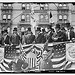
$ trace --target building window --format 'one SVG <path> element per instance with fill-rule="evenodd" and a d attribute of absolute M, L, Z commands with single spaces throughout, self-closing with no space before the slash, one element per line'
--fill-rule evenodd
<path fill-rule="evenodd" d="M 21 17 L 21 21 L 25 21 L 25 15 L 22 15 Z"/>
<path fill-rule="evenodd" d="M 44 5 L 42 4 L 40 4 L 40 10 L 44 10 Z"/>
<path fill-rule="evenodd" d="M 22 4 L 22 10 L 25 10 L 25 4 Z"/>
<path fill-rule="evenodd" d="M 39 21 L 42 22 L 44 21 L 44 15 L 42 14 L 38 17 L 40 17 Z"/>
<path fill-rule="evenodd" d="M 65 20 L 67 20 L 67 15 L 64 15 L 63 18 Z"/>
<path fill-rule="evenodd" d="M 48 21 L 49 20 L 49 16 L 47 15 L 45 15 L 45 20 Z"/>
<path fill-rule="evenodd" d="M 11 5 L 13 4 L 5 3 L 2 5 L 5 7 L 9 6 L 7 7 L 9 7 L 13 6 Z"/>
<path fill-rule="evenodd" d="M 45 9 L 49 9 L 49 5 L 47 4 L 45 4 Z"/>
<path fill-rule="evenodd" d="M 26 16 L 26 21 L 29 22 L 30 22 L 30 15 L 28 13 Z"/>
<path fill-rule="evenodd" d="M 59 20 L 62 20 L 62 15 L 59 15 Z"/>
<path fill-rule="evenodd" d="M 59 4 L 60 7 L 62 7 L 62 4 Z"/>
<path fill-rule="evenodd" d="M 68 5 L 64 4 L 62 5 L 65 7 Z"/>
<path fill-rule="evenodd" d="M 26 4 L 26 9 L 30 9 L 30 4 Z"/>
<path fill-rule="evenodd" d="M 13 4 L 8 4 L 9 7 L 13 6 L 11 5 Z"/>
<path fill-rule="evenodd" d="M 4 8 L 5 7 L 9 6 L 7 4 L 3 4 Z"/>
<path fill-rule="evenodd" d="M 7 19 L 6 18 L 6 15 L 3 15 L 3 20 Z"/>
<path fill-rule="evenodd" d="M 11 20 L 11 15 L 8 15 L 8 20 Z"/>

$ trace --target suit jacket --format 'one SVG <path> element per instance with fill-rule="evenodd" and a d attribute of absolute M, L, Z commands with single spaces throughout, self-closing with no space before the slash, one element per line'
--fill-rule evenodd
<path fill-rule="evenodd" d="M 35 43 L 44 43 L 46 39 L 44 35 L 41 33 L 38 35 L 39 36 L 35 38 Z"/>
<path fill-rule="evenodd" d="M 1 45 L 8 44 L 10 45 L 11 44 L 10 40 L 10 36 L 8 34 L 4 40 L 3 36 L 0 41 L 1 41 Z"/>
<path fill-rule="evenodd" d="M 12 34 L 10 39 L 12 44 L 15 45 L 19 45 L 21 41 L 21 39 L 19 35 L 17 34 L 16 36 L 13 35 Z"/>
<path fill-rule="evenodd" d="M 72 38 L 75 38 L 75 32 L 74 32 L 70 30 L 70 40 L 72 40 Z M 66 33 L 66 37 L 68 41 L 68 35 Z"/>
<path fill-rule="evenodd" d="M 32 44 L 35 39 L 35 35 L 32 35 L 28 37 L 25 37 L 25 43 L 28 44 Z"/>

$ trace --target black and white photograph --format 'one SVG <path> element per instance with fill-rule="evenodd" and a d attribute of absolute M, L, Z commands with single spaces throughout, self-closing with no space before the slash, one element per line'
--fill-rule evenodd
<path fill-rule="evenodd" d="M 0 73 L 38 73 L 75 73 L 75 2 L 47 2 L 44 0 L 45 2 L 18 2 L 0 2 Z"/>

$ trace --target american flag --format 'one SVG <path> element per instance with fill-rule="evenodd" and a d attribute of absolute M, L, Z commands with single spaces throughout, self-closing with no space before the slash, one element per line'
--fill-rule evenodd
<path fill-rule="evenodd" d="M 51 59 L 52 62 L 54 64 L 52 65 L 55 70 L 63 70 L 65 66 L 68 62 L 66 62 L 66 44 L 64 43 L 61 43 L 53 45 L 54 54 L 52 58 Z"/>
<path fill-rule="evenodd" d="M 0 64 L 0 71 L 3 72 L 12 72 L 11 67 L 10 69 L 9 62 L 10 64 L 12 60 L 13 61 L 16 55 L 16 50 L 18 50 L 20 49 L 15 47 L 17 46 L 5 46 L 4 49 L 4 57 Z"/>

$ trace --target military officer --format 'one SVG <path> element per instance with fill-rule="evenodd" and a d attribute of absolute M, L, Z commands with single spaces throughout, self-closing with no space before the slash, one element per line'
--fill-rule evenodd
<path fill-rule="evenodd" d="M 21 42 L 21 38 L 18 34 L 17 32 L 17 28 L 15 27 L 13 31 L 13 34 L 11 36 L 11 44 L 15 45 L 19 45 Z"/>
<path fill-rule="evenodd" d="M 45 50 L 42 55 L 43 58 L 40 60 L 39 67 L 40 70 L 45 70 L 43 71 L 48 70 L 53 70 L 51 58 L 53 56 L 52 51 L 52 49 L 48 55 L 48 52 Z"/>

